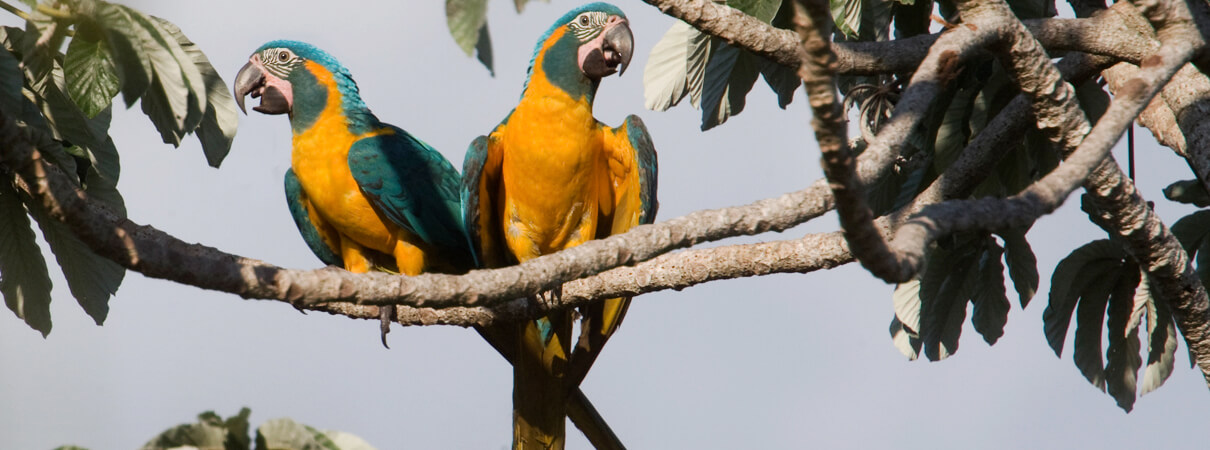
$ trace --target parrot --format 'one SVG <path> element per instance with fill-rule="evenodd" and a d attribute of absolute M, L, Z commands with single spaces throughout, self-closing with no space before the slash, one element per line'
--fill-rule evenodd
<path fill-rule="evenodd" d="M 398 127 L 380 121 L 365 104 L 349 71 L 328 53 L 312 45 L 298 41 L 281 40 L 265 43 L 253 53 L 234 79 L 236 103 L 245 114 L 244 96 L 261 99 L 254 110 L 269 115 L 288 114 L 293 138 L 291 168 L 285 172 L 285 190 L 288 208 L 305 242 L 322 262 L 359 273 L 378 270 L 413 276 L 428 271 L 453 274 L 464 273 L 473 266 L 461 215 L 460 176 L 454 165 L 431 146 Z M 380 307 L 382 341 L 385 346 L 394 307 Z"/>
<path fill-rule="evenodd" d="M 653 222 L 657 209 L 657 155 L 647 128 L 639 117 L 630 114 L 617 128 L 604 125 L 593 116 L 592 105 L 602 78 L 615 73 L 622 74 L 631 62 L 634 38 L 623 11 L 608 3 L 590 3 L 566 13 L 537 41 L 519 103 L 487 136 L 479 136 L 469 146 L 463 164 L 462 197 L 463 217 L 476 264 L 483 268 L 516 264 Z M 580 336 L 572 346 L 573 311 L 561 310 L 532 321 L 516 322 L 511 330 L 495 332 L 515 335 L 514 388 L 514 448 L 563 448 L 565 444 L 565 421 L 568 396 L 579 385 L 606 341 L 623 321 L 630 299 L 614 297 L 580 309 Z M 559 287 L 543 295 L 559 296 Z"/>
<path fill-rule="evenodd" d="M 427 271 L 461 274 L 475 267 L 461 213 L 461 178 L 453 165 L 436 150 L 400 128 L 380 122 L 365 105 L 348 70 L 327 53 L 307 43 L 283 40 L 268 42 L 256 50 L 236 76 L 234 89 L 237 106 L 246 113 L 245 96 L 261 99 L 253 110 L 269 115 L 288 114 L 293 136 L 292 165 L 285 173 L 285 193 L 290 214 L 309 249 L 324 263 L 354 272 L 377 270 L 414 275 Z M 570 416 L 593 442 L 611 442 L 617 439 L 586 397 L 576 387 L 569 396 Z M 489 328 L 475 327 L 510 364 L 514 357 L 513 337 Z M 394 310 L 384 307 L 380 314 L 383 345 Z"/>

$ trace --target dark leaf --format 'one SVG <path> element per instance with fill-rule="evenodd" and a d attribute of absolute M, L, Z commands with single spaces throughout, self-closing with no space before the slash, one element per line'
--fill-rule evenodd
<path fill-rule="evenodd" d="M 49 307 L 51 300 L 51 285 L 45 260 L 36 242 L 25 207 L 7 178 L 0 181 L 0 290 L 9 309 L 34 329 L 42 333 L 44 337 L 50 332 L 52 326 Z"/>
<path fill-rule="evenodd" d="M 480 35 L 486 32 L 486 21 L 487 5 L 486 0 L 446 0 L 445 6 L 447 23 L 448 28 L 455 41 L 467 56 L 471 56 L 484 38 Z M 484 62 L 489 71 L 493 71 L 489 57 L 487 62 Z M 481 53 L 481 63 L 483 58 Z"/>
<path fill-rule="evenodd" d="M 1026 238 L 1026 230 L 1004 230 L 998 233 L 1004 241 L 1004 261 L 1009 270 L 1009 275 L 1019 296 L 1020 304 L 1023 310 L 1035 294 L 1039 284 L 1039 276 L 1036 258 Z"/>
<path fill-rule="evenodd" d="M 1089 382 L 1100 390 L 1105 391 L 1105 376 L 1101 354 L 1102 344 L 1102 333 L 1108 299 L 1114 285 L 1104 280 L 1112 280 L 1123 272 L 1121 262 L 1110 265 L 1108 269 L 1096 274 L 1097 280 L 1088 284 L 1079 299 L 1076 312 L 1076 326 L 1073 353 L 1074 363 Z"/>
<path fill-rule="evenodd" d="M 250 409 L 244 406 L 237 415 L 228 418 L 223 424 L 227 430 L 227 437 L 224 443 L 224 450 L 251 450 L 252 443 L 250 435 L 251 428 L 248 419 L 250 415 Z"/>
<path fill-rule="evenodd" d="M 1052 278 L 1048 305 L 1043 314 L 1045 332 L 1048 342 L 1057 355 L 1061 356 L 1072 315 L 1081 297 L 1091 294 L 1092 288 L 1103 283 L 1106 274 L 1118 268 L 1127 256 L 1118 244 L 1105 240 L 1097 240 L 1078 248 L 1058 263 Z"/>
<path fill-rule="evenodd" d="M 1108 337 L 1108 347 L 1106 353 L 1107 363 L 1104 370 L 1108 395 L 1113 396 L 1119 407 L 1128 412 L 1132 409 L 1135 400 L 1136 385 L 1138 370 L 1143 363 L 1139 354 L 1140 348 L 1137 324 L 1130 326 L 1130 319 L 1136 309 L 1136 291 L 1141 279 L 1139 269 L 1135 263 L 1125 264 L 1115 284 L 1108 303 L 1106 325 Z"/>
<path fill-rule="evenodd" d="M 199 71 L 205 86 L 206 108 L 203 116 L 195 131 L 202 145 L 208 164 L 213 167 L 218 167 L 229 151 L 238 127 L 238 112 L 231 93 L 227 88 L 225 81 L 219 75 L 203 52 L 174 25 L 159 18 L 154 18 L 177 42 Z"/>
<path fill-rule="evenodd" d="M 902 323 L 897 318 L 893 318 L 889 330 L 895 347 L 908 358 L 910 362 L 917 359 L 922 345 L 918 334 L 904 327 Z"/>
<path fill-rule="evenodd" d="M 1203 184 L 1194 179 L 1177 181 L 1164 188 L 1163 192 L 1165 197 L 1172 201 L 1194 205 L 1200 207 L 1210 206 L 1210 193 L 1207 192 Z"/>
<path fill-rule="evenodd" d="M 1011 304 L 1007 298 L 1005 289 L 1004 268 L 1000 261 L 1004 251 L 989 236 L 983 250 L 979 257 L 976 276 L 969 277 L 967 282 L 973 284 L 967 288 L 973 293 L 972 301 L 973 308 L 971 321 L 976 331 L 981 334 L 986 342 L 990 345 L 994 345 L 1003 334 Z"/>
<path fill-rule="evenodd" d="M 125 268 L 112 261 L 97 255 L 71 231 L 67 225 L 49 216 L 48 212 L 31 199 L 25 198 L 25 202 L 29 206 L 29 211 L 36 220 L 67 281 L 70 290 L 81 306 L 97 325 L 103 324 L 108 312 L 108 301 L 117 290 L 125 276 Z"/>
<path fill-rule="evenodd" d="M 22 93 L 24 75 L 19 65 L 20 61 L 11 53 L 6 49 L 0 49 L 0 108 L 8 112 L 17 111 L 21 111 L 27 102 Z"/>
<path fill-rule="evenodd" d="M 256 450 L 282 449 L 305 450 L 325 450 L 330 449 L 317 440 L 315 434 L 305 426 L 286 418 L 268 420 L 259 427 L 256 434 Z"/>
<path fill-rule="evenodd" d="M 109 106 L 120 89 L 120 83 L 108 47 L 103 40 L 90 41 L 79 35 L 70 41 L 63 63 L 68 92 L 73 100 L 88 117 L 93 117 Z"/>

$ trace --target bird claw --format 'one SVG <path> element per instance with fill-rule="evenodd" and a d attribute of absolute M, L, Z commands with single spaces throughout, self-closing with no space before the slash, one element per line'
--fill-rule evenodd
<path fill-rule="evenodd" d="M 379 317 L 381 322 L 380 327 L 381 341 L 384 347 L 388 349 L 390 348 L 387 342 L 387 335 L 390 331 L 390 326 L 393 321 L 395 315 L 396 309 L 394 305 L 378 306 L 379 312 Z"/>

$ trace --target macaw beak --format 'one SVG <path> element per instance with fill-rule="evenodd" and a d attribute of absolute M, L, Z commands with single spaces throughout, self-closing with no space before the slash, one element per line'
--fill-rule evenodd
<path fill-rule="evenodd" d="M 581 68 L 584 73 L 591 78 L 598 79 L 616 72 L 620 75 L 629 67 L 633 52 L 633 35 L 627 19 L 617 16 L 611 16 L 608 21 L 603 32 L 595 39 L 581 48 Z"/>
<path fill-rule="evenodd" d="M 292 89 L 289 83 L 266 72 L 263 67 L 259 55 L 253 55 L 237 74 L 234 84 L 234 95 L 237 105 L 246 114 L 244 102 L 245 97 L 260 98 L 260 105 L 252 108 L 256 111 L 272 115 L 288 113 L 292 111 Z"/>

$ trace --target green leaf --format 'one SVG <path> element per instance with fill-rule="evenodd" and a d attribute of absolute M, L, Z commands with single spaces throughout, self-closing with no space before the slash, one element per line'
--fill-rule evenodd
<path fill-rule="evenodd" d="M 22 93 L 24 75 L 19 65 L 20 61 L 11 53 L 6 49 L 0 49 L 0 109 L 7 111 L 20 111 L 27 102 Z"/>
<path fill-rule="evenodd" d="M 1200 207 L 1210 206 L 1210 193 L 1207 192 L 1203 184 L 1194 179 L 1177 181 L 1164 188 L 1163 193 L 1166 198 L 1172 201 L 1194 205 Z"/>
<path fill-rule="evenodd" d="M 1148 345 L 1147 354 L 1147 363 L 1140 389 L 1139 395 L 1145 395 L 1161 387 L 1173 371 L 1178 337 L 1174 321 L 1166 302 L 1160 301 L 1150 294 L 1149 282 L 1142 282 L 1136 295 L 1147 295 L 1144 300 L 1146 307 Z"/>
<path fill-rule="evenodd" d="M 482 63 L 489 71 L 489 75 L 494 76 L 493 55 L 488 24 L 485 22 L 479 34 L 479 37 L 475 47 L 476 53 L 476 59 Z"/>
<path fill-rule="evenodd" d="M 4 26 L 2 39 L 6 48 L 20 52 L 22 57 L 22 63 L 29 89 L 32 94 L 32 101 L 36 103 L 45 121 L 56 139 L 68 141 L 72 144 L 88 148 L 98 145 L 99 141 L 89 128 L 88 119 L 70 97 L 64 92 L 65 84 L 63 71 L 53 54 L 36 46 L 38 35 Z"/>
<path fill-rule="evenodd" d="M 105 32 L 107 43 L 111 46 L 112 54 L 116 62 L 115 66 L 121 83 L 121 90 L 126 106 L 130 107 L 148 91 L 154 74 L 151 59 L 151 53 L 154 48 L 154 40 L 146 29 L 138 25 L 134 17 L 136 12 L 124 7 L 107 3 L 100 3 L 91 17 L 92 21 Z"/>
<path fill-rule="evenodd" d="M 1051 279 L 1051 289 L 1049 295 L 1049 303 L 1043 314 L 1044 327 L 1048 342 L 1057 355 L 1061 356 L 1072 315 L 1081 298 L 1088 295 L 1100 294 L 1093 292 L 1096 287 L 1104 285 L 1105 276 L 1121 266 L 1121 262 L 1127 257 L 1125 253 L 1118 244 L 1105 240 L 1096 240 L 1076 249 L 1058 264 Z"/>
<path fill-rule="evenodd" d="M 922 344 L 918 334 L 904 327 L 898 318 L 893 318 L 889 330 L 892 337 L 893 345 L 911 361 L 917 360 Z"/>
<path fill-rule="evenodd" d="M 763 58 L 758 58 L 757 62 L 761 75 L 769 86 L 778 95 L 778 104 L 781 109 L 785 109 L 792 102 L 794 95 L 802 84 L 796 70 L 776 63 Z"/>
<path fill-rule="evenodd" d="M 48 335 L 52 327 L 49 307 L 51 300 L 51 285 L 46 264 L 36 242 L 25 207 L 8 179 L 0 180 L 0 290 L 9 309 L 22 319 L 32 328 L 42 333 L 44 337 Z"/>
<path fill-rule="evenodd" d="M 1098 389 L 1105 391 L 1105 377 L 1101 353 L 1102 333 L 1108 299 L 1113 289 L 1113 284 L 1104 282 L 1121 273 L 1122 266 L 1119 262 L 1108 266 L 1106 270 L 1095 275 L 1098 280 L 1089 283 L 1079 299 L 1076 311 L 1076 324 L 1073 354 L 1074 363 L 1089 382 Z"/>
<path fill-rule="evenodd" d="M 782 3 L 782 0 L 727 0 L 726 4 L 731 7 L 739 10 L 766 23 L 770 23 L 778 11 Z"/>
<path fill-rule="evenodd" d="M 862 19 L 862 12 L 863 0 L 830 0 L 830 5 L 831 13 L 837 29 L 845 36 L 849 38 L 855 38 L 858 36 Z"/>
<path fill-rule="evenodd" d="M 195 131 L 200 142 L 209 165 L 217 168 L 228 153 L 237 130 L 239 121 L 238 112 L 231 92 L 227 89 L 225 81 L 221 78 L 204 53 L 173 24 L 158 18 L 154 18 L 177 42 L 199 71 L 205 86 L 206 109 L 203 116 Z"/>
<path fill-rule="evenodd" d="M 228 418 L 223 424 L 227 430 L 227 437 L 225 440 L 225 450 L 251 450 L 250 425 L 248 419 L 250 415 L 250 409 L 244 406 L 237 415 Z"/>
<path fill-rule="evenodd" d="M 1207 240 L 1207 236 L 1210 235 L 1210 210 L 1204 210 L 1195 212 L 1176 221 L 1171 227 L 1171 231 L 1181 244 L 1186 253 L 1192 258 Z"/>
<path fill-rule="evenodd" d="M 1054 0 L 1009 0 L 1007 3 L 1019 19 L 1031 19 L 1052 17 L 1058 14 L 1057 13 Z"/>
<path fill-rule="evenodd" d="M 1131 327 L 1131 318 L 1135 311 L 1137 297 L 1136 292 L 1140 282 L 1141 274 L 1136 264 L 1130 262 L 1123 269 L 1115 285 L 1108 304 L 1106 325 L 1108 336 L 1108 348 L 1106 352 L 1107 363 L 1104 370 L 1108 395 L 1113 396 L 1119 407 L 1128 412 L 1132 409 L 1135 399 L 1136 385 L 1138 369 L 1143 364 L 1139 354 L 1140 348 L 1137 323 Z"/>
<path fill-rule="evenodd" d="M 1011 304 L 1006 295 L 1005 289 L 1004 268 L 1000 261 L 1005 251 L 989 238 L 979 258 L 976 276 L 968 278 L 968 282 L 973 285 L 967 288 L 973 292 L 972 302 L 973 308 L 971 321 L 976 331 L 981 334 L 986 342 L 990 345 L 994 345 L 1003 334 Z"/>
<path fill-rule="evenodd" d="M 1076 89 L 1077 99 L 1089 122 L 1094 125 L 1109 107 L 1110 97 L 1108 93 L 1093 79 L 1080 84 Z"/>
<path fill-rule="evenodd" d="M 740 113 L 744 108 L 746 94 L 750 91 L 759 75 L 756 57 L 717 38 L 712 38 L 711 46 L 714 50 L 707 64 L 704 81 L 701 107 L 702 111 L 702 122 L 701 129 L 704 131 L 723 123 L 730 117 Z"/>
<path fill-rule="evenodd" d="M 1004 230 L 998 233 L 1004 241 L 1004 262 L 1008 267 L 1010 277 L 1018 294 L 1021 307 L 1024 309 L 1035 294 L 1039 284 L 1039 276 L 1036 258 L 1026 238 L 1026 231 L 1018 229 Z"/>
<path fill-rule="evenodd" d="M 83 33 L 79 33 L 70 42 L 63 62 L 68 92 L 72 99 L 89 118 L 93 117 L 109 106 L 120 89 L 119 79 L 107 45 L 101 40 L 89 40 L 83 37 Z"/>
<path fill-rule="evenodd" d="M 972 297 L 971 284 L 968 280 L 978 263 L 978 257 L 981 250 L 979 240 L 956 234 L 947 245 L 939 245 L 928 254 L 926 266 L 921 278 L 920 292 L 921 306 L 920 334 L 925 355 L 930 361 L 939 361 L 957 352 L 962 326 L 966 317 L 966 305 Z"/>
<path fill-rule="evenodd" d="M 487 5 L 486 0 L 446 0 L 445 8 L 448 28 L 455 41 L 464 52 L 470 57 L 477 48 L 484 45 L 481 41 L 489 42 L 485 45 L 490 49 L 490 41 L 485 41 L 487 32 L 486 23 Z M 490 50 L 485 62 L 481 51 L 480 60 L 489 70 L 494 72 L 490 59 Z"/>
<path fill-rule="evenodd" d="M 342 450 L 377 450 L 363 439 L 355 435 L 349 433 L 329 430 L 322 432 L 328 440 L 334 444 L 337 449 Z"/>
<path fill-rule="evenodd" d="M 59 265 L 66 278 L 70 291 L 87 314 L 92 317 L 97 325 L 103 324 L 108 312 L 108 302 L 112 295 L 116 293 L 125 275 L 125 268 L 112 261 L 97 255 L 71 231 L 67 225 L 51 217 L 41 206 L 29 199 L 24 199 L 29 207 L 30 214 L 35 218 Z"/>
<path fill-rule="evenodd" d="M 267 421 L 258 427 L 256 435 L 256 449 L 260 450 L 279 449 L 308 450 L 322 450 L 331 449 L 316 439 L 316 435 L 306 427 L 288 418 L 279 418 Z"/>
<path fill-rule="evenodd" d="M 691 101 L 696 108 L 698 106 L 705 77 L 706 64 L 710 53 L 710 37 L 682 21 L 676 21 L 652 49 L 644 69 L 643 77 L 645 105 L 648 109 L 663 111 L 677 104 L 688 94 L 695 94 Z"/>
<path fill-rule="evenodd" d="M 182 447 L 188 447 L 204 449 L 222 449 L 228 433 L 223 427 L 204 421 L 196 423 L 179 425 L 164 431 L 143 445 L 140 450 L 161 450 L 176 449 Z"/>
<path fill-rule="evenodd" d="M 895 318 L 904 328 L 914 333 L 920 329 L 921 300 L 920 299 L 920 282 L 919 278 L 915 278 L 906 282 L 897 284 L 895 290 L 892 295 Z"/>

